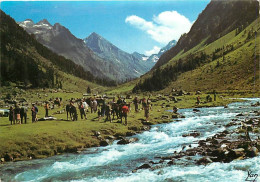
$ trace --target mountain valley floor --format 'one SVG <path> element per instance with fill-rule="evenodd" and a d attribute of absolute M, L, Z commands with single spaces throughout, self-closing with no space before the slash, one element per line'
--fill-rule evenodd
<path fill-rule="evenodd" d="M 178 108 L 187 108 L 206 107 L 225 106 L 230 102 L 242 101 L 238 98 L 259 97 L 259 93 L 253 93 L 249 91 L 217 91 L 217 96 L 216 101 L 206 102 L 206 98 L 209 94 L 213 98 L 212 92 L 203 92 L 198 95 L 193 92 L 187 93 L 181 96 L 174 96 L 177 102 L 173 100 L 173 93 L 160 93 L 132 95 L 126 102 L 131 104 L 131 110 L 128 115 L 128 125 L 126 126 L 120 123 L 120 119 L 112 120 L 112 123 L 108 122 L 104 122 L 106 117 L 99 119 L 97 113 L 86 112 L 87 119 L 81 119 L 78 114 L 78 121 L 67 120 L 65 108 L 71 98 L 84 98 L 94 97 L 94 95 L 83 96 L 83 93 L 75 92 L 69 92 L 64 90 L 42 89 L 26 90 L 18 89 L 15 96 L 17 101 L 22 100 L 28 102 L 27 124 L 19 124 L 11 125 L 7 117 L 0 117 L 0 151 L 1 163 L 12 161 L 26 160 L 44 158 L 65 153 L 79 153 L 86 148 L 111 144 L 113 140 L 118 140 L 135 134 L 150 129 L 150 125 L 173 122 L 179 117 L 183 117 L 170 112 L 174 106 Z M 54 99 L 62 97 L 61 107 L 56 106 L 49 111 L 49 115 L 55 117 L 55 120 L 38 121 L 32 124 L 31 117 L 31 110 L 30 112 L 31 103 L 36 103 L 39 110 L 37 117 L 44 118 L 45 111 L 43 105 L 45 100 Z M 149 95 L 152 102 L 152 108 L 150 112 L 149 122 L 146 122 L 144 115 L 144 110 L 140 110 L 141 106 L 140 104 L 138 113 L 134 111 L 134 105 L 132 102 L 136 95 L 140 100 L 144 97 L 147 99 Z M 3 93 L 0 103 L 0 108 L 9 109 L 11 104 L 5 103 L 5 99 L 8 93 Z M 107 95 L 107 101 L 111 101 L 114 96 L 117 100 L 118 95 Z M 201 104 L 197 105 L 195 100 L 199 95 L 201 99 Z M 119 95 L 125 98 L 126 95 Z"/>

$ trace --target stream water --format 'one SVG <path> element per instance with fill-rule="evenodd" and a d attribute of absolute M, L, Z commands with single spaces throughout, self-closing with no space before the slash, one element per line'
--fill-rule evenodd
<path fill-rule="evenodd" d="M 158 169 L 152 170 L 146 169 L 138 171 L 134 173 L 132 171 L 141 165 L 152 160 L 156 162 L 160 160 L 158 157 L 171 155 L 175 151 L 181 151 L 183 146 L 187 146 L 191 144 L 191 148 L 197 146 L 197 141 L 212 136 L 218 132 L 226 130 L 225 125 L 235 118 L 237 114 L 248 112 L 250 118 L 250 111 L 260 110 L 260 107 L 251 107 L 251 104 L 260 101 L 260 98 L 253 99 L 245 99 L 245 102 L 239 102 L 230 104 L 228 108 L 221 107 L 201 108 L 199 112 L 195 113 L 192 109 L 182 109 L 178 111 L 186 117 L 178 121 L 166 124 L 154 125 L 150 131 L 146 131 L 133 137 L 137 137 L 140 141 L 126 145 L 116 145 L 117 140 L 111 145 L 106 147 L 90 148 L 80 154 L 67 154 L 44 159 L 18 162 L 10 163 L 0 166 L 0 179 L 3 181 L 116 181 L 120 182 L 135 181 L 199 181 L 245 181 L 248 175 L 248 170 L 252 171 L 252 174 L 259 174 L 257 180 L 260 180 L 260 156 L 248 159 L 234 161 L 230 163 L 213 163 L 206 166 L 202 165 L 196 165 L 193 160 L 189 160 L 181 159 L 178 164 L 170 166 L 166 165 Z M 194 130 L 200 132 L 200 136 L 195 138 L 193 137 L 182 137 L 182 135 Z M 227 129 L 232 130 L 238 126 L 234 126 Z M 257 137 L 256 135 L 250 135 L 253 139 Z M 195 158 L 200 158 L 200 156 L 195 156 Z"/>

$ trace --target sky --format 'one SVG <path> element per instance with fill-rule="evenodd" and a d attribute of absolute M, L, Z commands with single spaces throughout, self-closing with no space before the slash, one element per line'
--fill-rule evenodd
<path fill-rule="evenodd" d="M 2 10 L 13 18 L 18 22 L 28 19 L 32 19 L 36 23 L 43 19 L 47 19 L 52 25 L 59 23 L 67 28 L 78 38 L 83 39 L 87 37 L 94 31 L 121 49 L 129 53 L 138 52 L 143 54 L 150 55 L 154 53 L 158 53 L 159 49 L 165 46 L 170 40 L 178 40 L 183 33 L 187 33 L 198 16 L 211 0 L 177 0 L 169 1 L 165 0 L 157 1 L 122 1 L 103 1 L 97 0 L 95 1 L 2 1 L 0 5 Z"/>

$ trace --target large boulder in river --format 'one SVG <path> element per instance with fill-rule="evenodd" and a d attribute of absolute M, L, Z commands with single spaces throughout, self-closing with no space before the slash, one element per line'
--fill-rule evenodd
<path fill-rule="evenodd" d="M 236 154 L 237 157 L 240 157 L 245 155 L 245 149 L 243 148 L 239 148 L 237 149 L 233 149 L 233 150 Z"/>
<path fill-rule="evenodd" d="M 132 138 L 128 139 L 124 138 L 122 139 L 117 142 L 117 144 L 122 145 L 123 145 L 136 142 L 137 140 L 138 142 L 138 138 Z"/>
<path fill-rule="evenodd" d="M 239 157 L 240 156 L 237 156 L 235 151 L 234 150 L 230 150 L 225 153 L 226 155 L 226 159 L 223 161 L 227 162 L 230 162 Z"/>
<path fill-rule="evenodd" d="M 127 131 L 129 132 L 126 132 L 126 136 L 131 136 L 136 135 L 136 133 L 131 131 Z"/>
<path fill-rule="evenodd" d="M 136 169 L 148 169 L 152 167 L 148 164 L 144 164 L 140 166 Z"/>
<path fill-rule="evenodd" d="M 11 161 L 13 161 L 13 156 L 7 153 L 6 153 L 4 157 L 4 160 L 8 162 Z"/>
<path fill-rule="evenodd" d="M 253 148 L 249 148 L 246 153 L 246 156 L 249 157 L 254 157 L 258 155 L 258 149 L 255 147 L 251 147 Z"/>
<path fill-rule="evenodd" d="M 107 138 L 106 140 L 104 140 L 100 141 L 100 146 L 108 146 L 110 142 L 109 141 Z"/>
<path fill-rule="evenodd" d="M 196 162 L 198 165 L 205 165 L 209 163 L 210 163 L 214 162 L 208 157 L 203 157 Z"/>

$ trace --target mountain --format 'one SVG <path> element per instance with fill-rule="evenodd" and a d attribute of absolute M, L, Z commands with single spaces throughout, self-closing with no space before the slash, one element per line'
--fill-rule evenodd
<path fill-rule="evenodd" d="M 118 72 L 118 76 L 117 76 L 121 81 L 129 79 L 131 79 L 139 77 L 145 73 L 150 70 L 151 67 L 148 67 L 145 63 L 140 57 L 123 51 L 114 45 L 104 38 L 97 34 L 97 33 L 94 32 L 86 38 L 84 40 L 85 44 L 94 52 L 100 57 L 110 63 Z"/>
<path fill-rule="evenodd" d="M 28 19 L 22 22 L 19 22 L 19 25 L 25 29 L 29 34 L 33 34 L 38 41 L 50 49 L 54 52 L 65 57 L 65 58 L 70 59 L 75 63 L 82 66 L 85 70 L 91 72 L 95 76 L 99 78 L 106 79 L 116 80 L 118 75 L 116 69 L 108 62 L 99 57 L 91 50 L 86 46 L 83 40 L 77 38 L 66 28 L 58 23 L 56 23 L 52 26 L 46 19 L 42 20 L 35 24 L 32 20 Z"/>
<path fill-rule="evenodd" d="M 229 32 L 239 27 L 248 26 L 251 22 L 255 20 L 259 11 L 259 2 L 256 0 L 249 0 L 243 1 L 239 0 L 227 1 L 216 0 L 212 0 L 207 6 L 204 11 L 200 14 L 188 33 L 187 34 L 183 34 L 175 46 L 160 57 L 160 58 L 153 69 L 157 68 L 164 64 L 168 62 L 175 56 L 182 51 L 185 52 L 195 47 L 201 43 L 204 45 L 206 45 L 213 42 Z"/>
<path fill-rule="evenodd" d="M 149 57 L 150 56 L 147 56 L 143 54 L 137 53 L 139 52 L 135 52 L 131 54 L 138 59 L 143 61 L 147 61 Z"/>
<path fill-rule="evenodd" d="M 56 54 L 38 42 L 33 35 L 30 35 L 22 28 L 9 16 L 0 10 L 0 33 L 1 57 L 0 62 L 1 68 L 0 75 L 0 86 L 8 86 L 13 83 L 24 86 L 29 87 L 52 88 L 62 88 L 74 90 L 78 88 L 82 88 L 86 89 L 86 85 L 96 85 L 90 82 L 95 82 L 104 83 L 104 80 L 96 79 L 91 73 L 84 70 L 81 66 L 76 64 L 72 61 Z M 44 24 L 44 26 L 49 27 L 49 25 L 44 20 L 38 24 Z M 29 25 L 29 24 L 33 25 L 32 21 L 28 20 L 24 23 Z M 106 84 L 110 85 L 113 84 L 109 82 Z"/>
<path fill-rule="evenodd" d="M 255 63 L 259 58 L 259 54 L 255 51 L 259 49 L 260 43 L 259 6 L 259 2 L 255 0 L 242 1 L 238 0 L 232 1 L 214 1 L 210 2 L 203 12 L 199 16 L 192 27 L 189 33 L 185 34 L 180 38 L 175 46 L 161 56 L 159 60 L 151 71 L 136 82 L 133 92 L 144 91 L 168 90 L 175 89 L 183 89 L 191 91 L 202 90 L 247 90 L 259 90 L 259 64 Z"/>
<path fill-rule="evenodd" d="M 156 54 L 151 55 L 147 60 L 148 63 L 152 64 L 152 66 L 154 66 L 161 56 L 162 55 L 168 51 L 169 50 L 176 45 L 177 41 L 175 40 L 173 40 L 169 42 L 165 47 L 161 48 L 159 52 Z"/>

